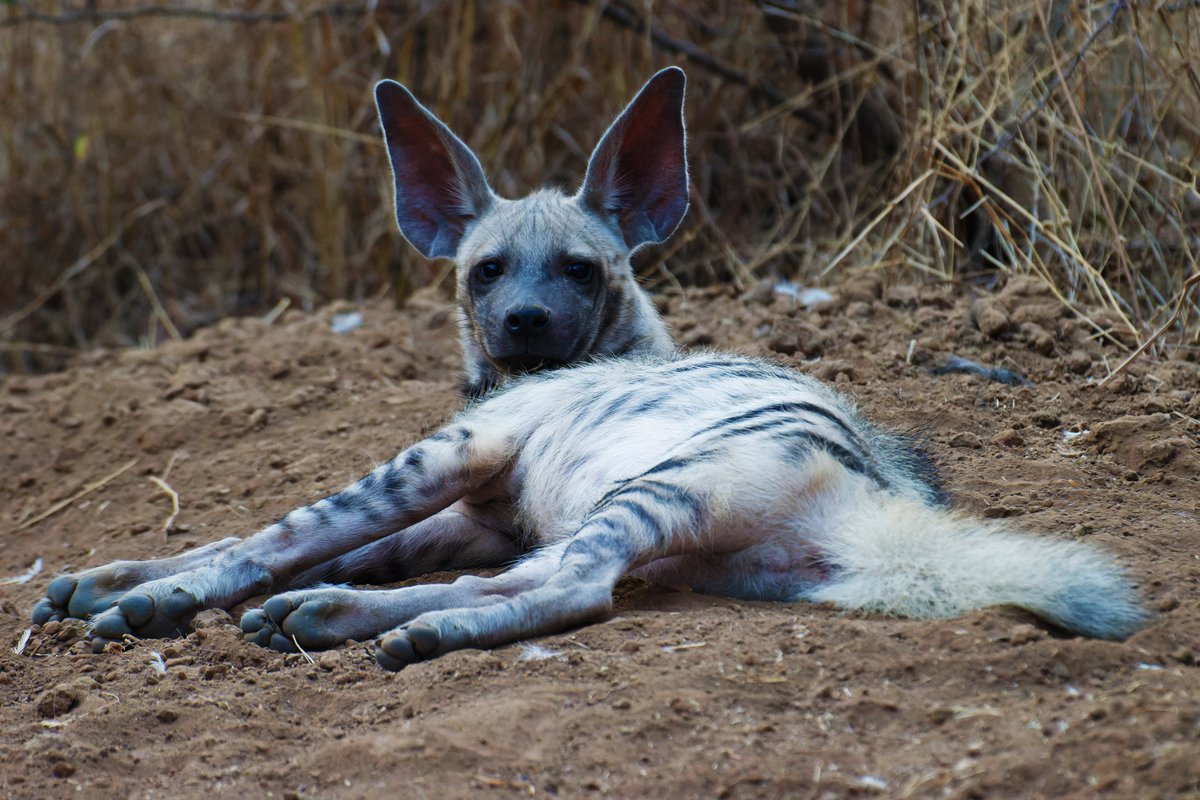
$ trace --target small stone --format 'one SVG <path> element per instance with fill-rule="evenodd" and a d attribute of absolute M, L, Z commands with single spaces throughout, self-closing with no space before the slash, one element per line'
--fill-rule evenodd
<path fill-rule="evenodd" d="M 1061 425 L 1061 419 L 1057 414 L 1044 410 L 1035 412 L 1032 416 L 1032 421 L 1037 427 L 1045 429 L 1055 429 Z"/>
<path fill-rule="evenodd" d="M 55 718 L 67 713 L 77 706 L 87 691 L 97 686 L 97 682 L 89 677 L 81 677 L 69 682 L 58 684 L 46 690 L 39 695 L 36 708 L 40 716 L 44 718 Z"/>
<path fill-rule="evenodd" d="M 47 690 L 40 695 L 37 704 L 37 711 L 40 716 L 47 719 L 55 718 L 67 713 L 77 705 L 80 699 L 78 695 L 60 686 Z"/>
<path fill-rule="evenodd" d="M 201 677 L 205 680 L 215 680 L 223 677 L 228 673 L 229 667 L 227 664 L 211 664 L 205 666 L 201 671 Z"/>
<path fill-rule="evenodd" d="M 1020 338 L 1028 345 L 1029 349 L 1042 355 L 1050 355 L 1054 346 L 1054 337 L 1038 324 L 1033 322 L 1022 322 L 1019 327 Z"/>
<path fill-rule="evenodd" d="M 972 315 L 977 326 L 984 335 L 991 339 L 997 339 L 1008 333 L 1011 329 L 1011 321 L 1007 312 L 1001 304 L 993 298 L 986 297 L 977 300 L 972 309 Z"/>
<path fill-rule="evenodd" d="M 331 652 L 322 654 L 318 660 L 318 666 L 323 670 L 327 672 L 332 672 L 339 668 L 340 664 L 340 659 L 337 654 Z"/>
<path fill-rule="evenodd" d="M 627 699 L 623 698 L 615 701 L 611 704 L 611 708 L 618 710 L 628 710 L 631 706 L 631 701 Z"/>
<path fill-rule="evenodd" d="M 211 608 L 200 611 L 195 617 L 192 622 L 192 626 L 195 631 L 226 626 L 235 626 L 232 617 L 227 610 L 216 608 Z"/>
<path fill-rule="evenodd" d="M 983 517 L 992 519 L 999 518 L 1008 518 L 1022 515 L 1024 511 L 1021 507 L 1010 505 L 998 504 L 987 507 L 983 512 Z"/>
<path fill-rule="evenodd" d="M 866 275 L 852 278 L 844 284 L 841 290 L 841 295 L 844 300 L 850 303 L 860 302 L 868 304 L 872 301 L 880 298 L 882 293 L 882 286 L 878 277 L 874 275 Z"/>
<path fill-rule="evenodd" d="M 1184 646 L 1177 649 L 1171 653 L 1171 658 L 1183 664 L 1190 666 L 1196 665 L 1197 661 L 1196 653 L 1190 647 Z"/>
<path fill-rule="evenodd" d="M 268 414 L 266 410 L 262 408 L 258 408 L 250 413 L 247 422 L 247 427 L 253 430 L 259 429 L 263 427 L 267 424 Z"/>
<path fill-rule="evenodd" d="M 1042 630 L 1030 624 L 1020 624 L 1015 626 L 1010 633 L 1009 642 L 1014 646 L 1019 646 L 1042 639 L 1045 636 Z"/>
<path fill-rule="evenodd" d="M 1069 370 L 1073 373 L 1078 375 L 1082 375 L 1086 373 L 1091 369 L 1092 363 L 1092 359 L 1086 352 L 1076 349 L 1066 356 L 1065 362 Z"/>
<path fill-rule="evenodd" d="M 799 351 L 807 358 L 815 358 L 823 355 L 828 342 L 828 336 L 815 326 L 797 319 L 783 317 L 774 321 L 767 345 L 772 351 L 791 356 Z"/>
<path fill-rule="evenodd" d="M 871 304 L 860 301 L 854 301 L 846 304 L 846 315 L 851 318 L 862 319 L 871 317 L 873 313 Z"/>
<path fill-rule="evenodd" d="M 1169 612 L 1175 610 L 1180 606 L 1180 602 L 1176 596 L 1172 595 L 1167 595 L 1157 602 L 1154 607 L 1158 612 Z"/>
<path fill-rule="evenodd" d="M 950 447 L 959 448 L 963 448 L 978 449 L 982 448 L 982 441 L 979 436 L 973 433 L 964 431 L 958 433 L 951 437 L 948 443 Z"/>
<path fill-rule="evenodd" d="M 994 436 L 991 440 L 992 444 L 1001 446 L 1012 447 L 1019 447 L 1024 446 L 1025 442 L 1021 434 L 1016 430 L 1012 428 L 1007 428 Z"/>
<path fill-rule="evenodd" d="M 71 763 L 67 761 L 58 761 L 52 766 L 51 771 L 53 776 L 60 779 L 69 777 L 76 772 L 76 767 Z"/>
<path fill-rule="evenodd" d="M 693 713 L 700 713 L 702 708 L 699 702 L 690 698 L 686 699 L 679 697 L 675 697 L 668 704 L 671 709 L 676 713 L 683 716 Z"/>
<path fill-rule="evenodd" d="M 167 724 L 175 722 L 179 718 L 179 714 L 175 709 L 168 707 L 157 710 L 156 717 L 159 721 Z"/>
<path fill-rule="evenodd" d="M 934 725 L 941 725 L 954 718 L 956 712 L 952 708 L 943 706 L 932 709 L 927 713 L 927 719 Z"/>
<path fill-rule="evenodd" d="M 883 300 L 889 307 L 913 309 L 917 307 L 918 295 L 916 288 L 905 285 L 900 285 L 892 287 L 885 292 Z"/>

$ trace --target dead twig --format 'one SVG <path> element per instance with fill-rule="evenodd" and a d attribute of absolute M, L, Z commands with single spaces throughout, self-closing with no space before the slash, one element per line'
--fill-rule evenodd
<path fill-rule="evenodd" d="M 50 508 L 17 526 L 16 531 L 23 530 L 51 516 L 77 500 L 104 486 L 137 464 L 138 459 L 134 458 L 104 477 L 87 485 L 71 496 L 54 504 Z"/>
<path fill-rule="evenodd" d="M 1180 317 L 1191 289 L 1200 282 L 1200 272 L 1196 272 L 1186 279 L 1176 301 L 1172 314 L 1161 326 L 1102 380 L 1096 385 L 1102 388 L 1121 373 L 1167 331 Z"/>
<path fill-rule="evenodd" d="M 605 3 L 599 9 L 602 16 L 639 34 L 646 34 L 655 45 L 668 52 L 685 56 L 694 64 L 733 83 L 744 87 L 776 104 L 783 104 L 789 101 L 789 95 L 762 81 L 753 80 L 744 72 L 702 50 L 693 43 L 674 37 L 651 25 L 631 11 L 622 7 Z M 820 127 L 826 123 L 823 118 L 805 108 L 793 107 L 791 113 L 809 124 Z M 583 5 L 595 6 L 590 0 L 577 0 Z"/>
<path fill-rule="evenodd" d="M 163 208 L 168 202 L 167 198 L 161 197 L 138 206 L 131 211 L 114 230 L 88 252 L 60 274 L 52 284 L 44 289 L 24 307 L 0 321 L 0 332 L 6 331 L 31 315 L 56 295 L 74 278 L 83 272 L 113 247 L 129 228 L 137 221 Z"/>
<path fill-rule="evenodd" d="M 172 526 L 180 511 L 179 496 L 175 490 L 161 478 L 155 476 L 151 476 L 147 479 L 160 489 L 163 493 L 167 494 L 171 501 L 171 512 L 163 524 L 162 529 L 163 535 L 165 540 Z"/>
<path fill-rule="evenodd" d="M 1090 49 L 1100 35 L 1114 24 L 1119 13 L 1127 9 L 1128 3 L 1122 0 L 1110 4 L 1110 12 L 1104 21 L 1094 29 L 1076 52 L 1067 67 L 1061 70 L 1056 69 L 1055 76 L 1049 82 L 1041 98 L 1024 114 L 1015 122 L 1007 126 L 1002 136 L 978 159 L 977 166 L 982 167 L 990 158 L 1007 149 L 1015 139 L 1017 135 L 1047 104 L 1058 87 L 1068 82 L 1082 62 Z"/>
<path fill-rule="evenodd" d="M 245 11 L 206 9 L 196 7 L 151 5 L 128 9 L 111 9 L 103 10 L 88 8 L 52 13 L 28 9 L 22 9 L 12 16 L 0 21 L 0 29 L 34 23 L 45 24 L 100 23 L 112 21 L 128 21 L 149 18 L 172 18 L 213 22 L 247 24 L 281 23 L 322 18 L 338 18 L 364 16 L 379 10 L 402 12 L 411 10 L 411 3 L 368 2 L 342 3 L 310 8 L 303 11 Z"/>

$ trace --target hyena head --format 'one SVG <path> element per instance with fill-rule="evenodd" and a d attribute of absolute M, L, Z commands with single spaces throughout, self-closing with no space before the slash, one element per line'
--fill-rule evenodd
<path fill-rule="evenodd" d="M 665 325 L 634 277 L 629 258 L 639 247 L 665 241 L 681 222 L 689 203 L 683 115 L 684 73 L 678 67 L 657 72 L 610 127 L 592 153 L 582 187 L 571 197 L 555 189 L 542 189 L 517 201 L 494 194 L 474 153 L 397 82 L 384 80 L 376 86 L 376 100 L 394 174 L 396 216 L 401 233 L 426 257 L 451 257 L 457 263 L 457 290 L 468 396 L 481 394 L 511 374 L 572 363 L 592 356 L 671 351 L 673 346 Z"/>

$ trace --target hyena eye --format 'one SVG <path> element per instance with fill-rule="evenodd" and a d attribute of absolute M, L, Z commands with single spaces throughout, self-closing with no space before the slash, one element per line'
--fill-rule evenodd
<path fill-rule="evenodd" d="M 570 264 L 565 268 L 564 272 L 568 277 L 581 282 L 588 280 L 592 275 L 593 271 L 593 267 L 590 263 L 584 262 L 575 262 Z"/>
<path fill-rule="evenodd" d="M 485 282 L 491 282 L 499 278 L 505 272 L 503 267 L 498 261 L 487 261 L 479 263 L 476 267 L 476 272 L 480 279 Z"/>

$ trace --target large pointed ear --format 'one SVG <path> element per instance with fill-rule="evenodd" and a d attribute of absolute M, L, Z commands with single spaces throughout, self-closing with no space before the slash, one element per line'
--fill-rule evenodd
<path fill-rule="evenodd" d="M 395 184 L 395 211 L 400 232 L 426 257 L 453 257 L 467 225 L 486 211 L 494 198 L 478 160 L 469 148 L 445 125 L 424 108 L 404 86 L 394 81 L 382 80 L 375 87 L 376 104 L 388 151 Z"/>
<path fill-rule="evenodd" d="M 662 70 L 651 78 L 603 136 L 591 157 L 586 176 L 578 197 L 584 206 L 618 223 L 627 246 L 632 250 L 643 244 L 663 242 L 672 234 L 683 218 L 688 208 L 688 182 L 683 105 L 686 78 L 682 69 L 671 67 Z"/>

